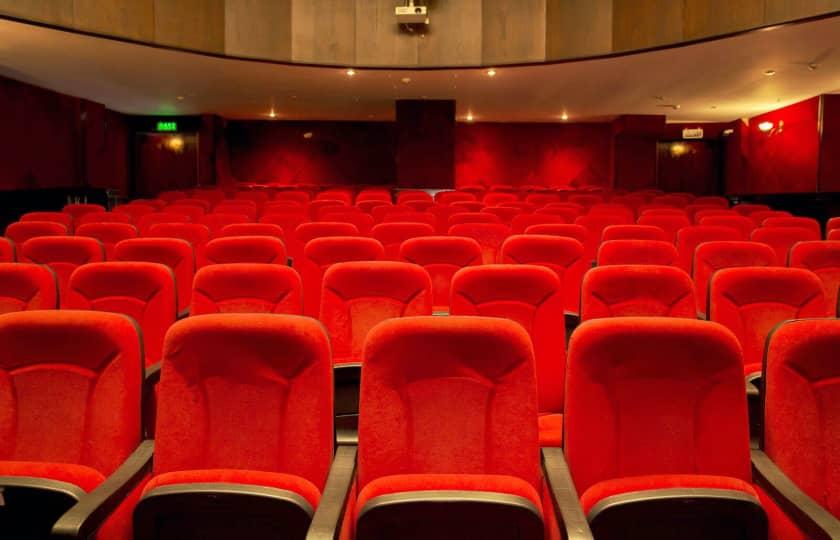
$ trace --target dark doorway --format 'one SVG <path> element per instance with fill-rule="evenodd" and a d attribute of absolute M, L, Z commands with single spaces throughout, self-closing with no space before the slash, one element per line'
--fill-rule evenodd
<path fill-rule="evenodd" d="M 718 141 L 706 140 L 678 140 L 676 141 L 660 141 L 657 146 L 657 187 L 667 192 L 686 192 L 698 195 L 716 195 L 722 193 L 721 156 L 721 150 Z"/>
<path fill-rule="evenodd" d="M 164 190 L 196 188 L 198 181 L 198 133 L 152 133 L 138 132 L 135 138 L 134 169 L 134 193 L 144 196 L 152 196 Z"/>

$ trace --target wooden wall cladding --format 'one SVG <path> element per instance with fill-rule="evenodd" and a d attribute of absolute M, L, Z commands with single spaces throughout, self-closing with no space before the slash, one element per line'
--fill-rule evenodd
<path fill-rule="evenodd" d="M 0 0 L 0 15 L 191 50 L 279 61 L 348 66 L 439 67 L 487 66 L 571 59 L 645 49 L 718 36 L 820 15 L 840 13 L 840 0 L 421 0 L 429 9 L 431 24 L 411 32 L 398 26 L 393 11 L 399 0 Z"/>

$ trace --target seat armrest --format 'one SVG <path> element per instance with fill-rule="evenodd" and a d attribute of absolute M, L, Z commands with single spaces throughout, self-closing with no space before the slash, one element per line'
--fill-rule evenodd
<path fill-rule="evenodd" d="M 756 397 L 760 396 L 762 384 L 762 372 L 756 372 L 750 374 L 745 377 L 745 380 L 747 388 L 747 395 Z"/>
<path fill-rule="evenodd" d="M 553 505 L 558 521 L 565 530 L 563 537 L 567 540 L 593 540 L 593 535 L 583 511 L 563 453 L 561 448 L 545 447 L 541 449 L 543 469 L 551 491 Z"/>
<path fill-rule="evenodd" d="M 52 538 L 65 538 L 86 539 L 92 537 L 106 519 L 123 501 L 127 495 L 151 469 L 154 446 L 154 440 L 144 440 L 132 454 L 101 484 L 95 489 L 87 494 L 55 523 L 52 530 Z"/>
<path fill-rule="evenodd" d="M 357 446 L 339 445 L 337 449 L 326 483 L 324 491 L 314 515 L 305 540 L 333 540 L 338 538 L 350 487 L 355 474 Z"/>
<path fill-rule="evenodd" d="M 159 382 L 160 376 L 161 366 L 161 362 L 159 361 L 154 364 L 145 368 L 144 373 L 144 390 L 149 389 Z"/>
<path fill-rule="evenodd" d="M 761 487 L 804 532 L 809 539 L 817 540 L 840 539 L 840 521 L 794 484 L 762 450 L 751 450 L 751 457 L 754 480 L 757 485 Z"/>

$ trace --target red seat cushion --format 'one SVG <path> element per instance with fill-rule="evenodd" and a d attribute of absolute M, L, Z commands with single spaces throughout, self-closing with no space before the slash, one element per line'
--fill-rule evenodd
<path fill-rule="evenodd" d="M 540 447 L 561 447 L 563 440 L 563 414 L 545 414 L 538 417 L 539 435 Z"/>
<path fill-rule="evenodd" d="M 317 508 L 321 494 L 318 488 L 310 481 L 302 477 L 290 474 L 272 472 L 234 469 L 207 469 L 203 470 L 189 470 L 164 473 L 155 476 L 144 486 L 143 495 L 159 487 L 180 484 L 205 483 L 224 483 L 254 485 L 291 491 L 303 497 L 313 508 Z"/>
<path fill-rule="evenodd" d="M 758 498 L 758 494 L 752 485 L 740 479 L 724 476 L 676 474 L 668 475 L 653 475 L 626 477 L 601 481 L 588 488 L 581 496 L 581 505 L 585 514 L 588 514 L 595 504 L 608 497 L 633 492 L 660 489 L 683 488 L 718 489 L 739 491 Z"/>
<path fill-rule="evenodd" d="M 0 461 L 0 476 L 31 477 L 47 479 L 69 483 L 79 487 L 89 493 L 105 480 L 105 476 L 97 470 L 87 466 L 68 463 L 17 461 Z"/>

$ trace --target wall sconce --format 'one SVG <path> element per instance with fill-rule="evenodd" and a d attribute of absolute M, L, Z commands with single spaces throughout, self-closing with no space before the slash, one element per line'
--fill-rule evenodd
<path fill-rule="evenodd" d="M 760 131 L 764 132 L 768 132 L 773 129 L 774 125 L 773 123 L 768 121 L 765 121 L 760 123 L 758 127 Z"/>
<path fill-rule="evenodd" d="M 185 144 L 185 142 L 183 138 L 179 136 L 171 136 L 166 139 L 164 143 L 167 149 L 177 154 L 183 153 Z"/>
<path fill-rule="evenodd" d="M 778 126 L 774 126 L 774 123 L 769 121 L 765 121 L 758 124 L 758 129 L 762 132 L 768 135 L 772 135 L 780 133 L 783 131 L 784 123 L 783 121 L 779 121 Z"/>
<path fill-rule="evenodd" d="M 673 143 L 670 147 L 670 153 L 672 157 L 679 157 L 688 153 L 689 153 L 689 147 L 682 143 Z"/>

